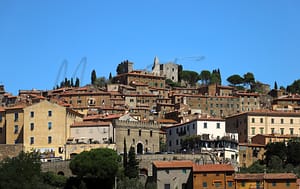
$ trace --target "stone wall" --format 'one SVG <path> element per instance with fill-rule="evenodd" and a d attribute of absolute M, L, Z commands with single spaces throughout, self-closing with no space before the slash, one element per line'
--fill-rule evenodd
<path fill-rule="evenodd" d="M 8 157 L 9 157 L 9 158 L 18 156 L 18 155 L 23 149 L 23 145 L 21 144 L 0 144 L 0 161 Z"/>

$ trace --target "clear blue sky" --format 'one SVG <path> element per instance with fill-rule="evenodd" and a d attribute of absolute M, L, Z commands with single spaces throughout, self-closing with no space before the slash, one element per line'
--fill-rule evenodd
<path fill-rule="evenodd" d="M 198 71 L 204 70 L 220 69 L 224 86 L 228 76 L 235 74 L 243 75 L 247 72 L 252 72 L 257 80 L 274 86 L 274 80 L 281 86 L 285 86 L 300 78 L 299 66 L 300 60 L 300 0 L 189 0 L 185 1 L 167 0 L 133 0 L 127 1 L 75 0 L 23 0 L 0 0 L 0 83 L 5 85 L 6 91 L 16 94 L 19 89 L 53 89 L 61 65 L 65 58 L 68 62 L 66 76 L 70 78 L 83 57 L 88 57 L 83 79 L 83 84 L 89 83 L 91 71 L 95 69 L 98 77 L 103 76 L 108 77 L 110 72 L 115 75 L 116 66 L 122 61 L 127 59 L 134 62 L 134 69 L 142 69 L 153 63 L 154 56 L 158 56 L 161 63 L 172 61 L 179 57 L 200 56 L 206 56 L 201 62 L 179 59 L 177 63 L 183 65 L 184 69 Z M 81 78 L 82 65 L 76 74 Z"/>

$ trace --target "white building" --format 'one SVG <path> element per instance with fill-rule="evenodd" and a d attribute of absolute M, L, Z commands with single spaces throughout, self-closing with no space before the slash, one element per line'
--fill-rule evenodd
<path fill-rule="evenodd" d="M 221 161 L 229 159 L 230 160 L 238 161 L 238 135 L 235 133 L 226 133 L 225 128 L 225 119 L 217 118 L 199 118 L 194 120 L 184 123 L 171 126 L 165 128 L 166 132 L 167 144 L 167 150 L 170 152 L 178 152 L 182 153 L 187 151 L 191 151 L 196 153 L 200 151 L 201 152 L 206 152 L 216 156 L 216 159 L 219 159 Z M 197 137 L 197 142 L 195 142 L 194 146 L 184 146 L 187 145 L 182 143 L 192 137 Z"/>

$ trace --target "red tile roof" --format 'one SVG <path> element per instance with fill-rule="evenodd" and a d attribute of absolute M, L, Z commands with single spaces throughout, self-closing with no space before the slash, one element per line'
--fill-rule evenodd
<path fill-rule="evenodd" d="M 180 161 L 179 160 L 177 161 L 154 161 L 153 164 L 156 168 L 191 168 L 193 167 L 193 163 L 192 161 L 188 161 L 184 160 Z"/>
<path fill-rule="evenodd" d="M 258 173 L 254 174 L 246 173 L 244 174 L 236 174 L 235 177 L 236 180 L 264 180 L 262 179 L 271 180 L 271 179 L 274 180 L 274 179 L 278 180 L 295 179 L 296 181 L 297 177 L 294 173 Z"/>
<path fill-rule="evenodd" d="M 71 125 L 71 127 L 95 127 L 104 126 L 108 126 L 112 123 L 110 122 L 104 122 L 100 121 L 96 122 L 90 121 L 85 121 L 83 122 L 76 122 Z"/>
<path fill-rule="evenodd" d="M 193 167 L 193 172 L 223 172 L 230 171 L 234 172 L 235 171 L 233 166 L 230 164 L 203 164 L 205 165 L 194 164 Z"/>
<path fill-rule="evenodd" d="M 293 173 L 267 173 L 269 174 L 265 174 L 264 177 L 266 179 L 274 179 L 278 180 L 278 179 L 280 180 L 285 179 L 283 180 L 288 179 L 297 179 L 297 176 Z"/>
<path fill-rule="evenodd" d="M 236 174 L 235 176 L 235 180 L 263 180 L 264 174 L 262 173 L 251 174 L 246 173 L 244 174 Z"/>

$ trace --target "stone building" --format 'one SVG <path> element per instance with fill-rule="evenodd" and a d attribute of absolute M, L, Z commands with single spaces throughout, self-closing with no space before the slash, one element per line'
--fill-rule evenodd
<path fill-rule="evenodd" d="M 154 62 L 152 69 L 152 73 L 157 76 L 162 76 L 173 81 L 174 82 L 178 82 L 178 69 L 179 65 L 171 62 L 163 64 L 160 64 L 158 59 L 159 58 L 155 57 Z"/>
<path fill-rule="evenodd" d="M 114 77 L 113 79 L 113 83 L 117 83 L 126 85 L 130 85 L 132 83 L 137 83 L 148 84 L 149 87 L 160 88 L 165 88 L 165 77 L 160 76 L 156 76 L 151 73 L 139 71 L 133 71 L 129 73 L 120 74 Z"/>
<path fill-rule="evenodd" d="M 259 111 L 251 111 L 233 115 L 226 118 L 226 132 L 234 133 L 238 133 L 239 137 L 239 143 L 246 143 L 251 142 L 252 137 L 258 134 L 268 134 L 291 135 L 300 135 L 300 112 L 280 112 L 265 110 Z"/>
<path fill-rule="evenodd" d="M 152 153 L 161 151 L 160 150 L 159 142 L 160 130 L 160 125 L 155 123 L 148 122 L 132 121 L 132 118 L 131 121 L 119 120 L 115 120 L 113 121 L 113 125 L 115 129 L 115 139 L 118 153 L 123 153 L 124 149 L 124 138 L 126 141 L 126 145 L 128 151 L 131 145 L 135 148 L 137 154 Z"/>
<path fill-rule="evenodd" d="M 76 121 L 82 120 L 82 115 L 72 110 L 53 103 L 45 100 L 38 103 L 33 104 L 29 106 L 17 106 L 13 107 L 5 108 L 5 123 L 1 129 L 4 134 L 1 135 L 1 141 L 8 145 L 15 144 L 23 144 L 23 151 L 29 151 L 36 150 L 41 152 L 42 154 L 52 156 L 63 156 L 63 149 L 66 142 L 69 135 L 70 137 L 70 125 Z"/>

